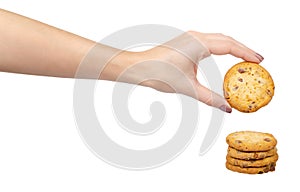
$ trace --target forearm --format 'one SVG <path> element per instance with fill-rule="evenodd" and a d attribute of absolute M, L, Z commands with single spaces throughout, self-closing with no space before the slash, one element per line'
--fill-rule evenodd
<path fill-rule="evenodd" d="M 99 53 L 95 54 L 91 61 L 96 64 L 108 58 L 105 58 L 121 51 L 116 49 L 103 45 L 97 43 L 93 41 L 39 22 L 10 12 L 0 9 L 0 71 L 8 72 L 29 74 L 73 78 L 80 63 L 90 50 L 96 46 Z M 104 72 L 100 77 L 104 79 L 113 80 L 121 70 L 122 63 L 116 63 L 122 60 L 125 66 L 128 59 L 116 59 L 112 60 L 106 71 L 108 72 L 113 69 L 115 73 L 108 73 Z M 120 56 L 128 54 L 124 52 L 118 55 Z M 88 71 L 87 72 L 86 78 L 89 78 Z"/>

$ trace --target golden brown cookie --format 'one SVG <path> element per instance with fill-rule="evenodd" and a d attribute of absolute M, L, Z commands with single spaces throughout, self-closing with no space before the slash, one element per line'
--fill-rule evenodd
<path fill-rule="evenodd" d="M 242 168 L 251 167 L 261 167 L 266 166 L 272 163 L 276 163 L 276 162 L 278 159 L 278 155 L 276 154 L 274 155 L 263 159 L 253 160 L 244 160 L 236 159 L 228 155 L 227 155 L 226 159 L 229 164 L 242 167 Z"/>
<path fill-rule="evenodd" d="M 234 148 L 240 151 L 251 152 L 268 151 L 272 149 L 276 146 L 277 142 L 277 141 L 273 135 L 268 133 L 257 132 L 253 131 L 238 131 L 240 132 L 235 132 L 230 134 L 226 137 L 226 141 L 230 147 Z"/>
<path fill-rule="evenodd" d="M 235 65 L 229 69 L 224 78 L 224 82 L 223 86 L 224 96 L 230 105 L 232 107 L 242 112 L 254 112 L 266 105 L 270 102 L 274 94 L 275 85 L 272 78 L 268 71 L 260 65 L 255 63 L 247 62 L 242 62 Z"/>
<path fill-rule="evenodd" d="M 235 166 L 230 164 L 231 163 L 226 162 L 226 168 L 229 170 L 241 173 L 254 174 L 259 174 L 266 173 L 270 171 L 275 171 L 276 163 L 272 163 L 266 166 L 260 167 L 253 167 L 243 168 L 239 166 Z"/>
<path fill-rule="evenodd" d="M 275 155 L 277 153 L 277 149 L 276 147 L 268 151 L 258 152 L 248 152 L 240 151 L 229 146 L 227 151 L 229 156 L 230 156 L 237 159 L 248 160 L 262 159 L 267 157 Z"/>

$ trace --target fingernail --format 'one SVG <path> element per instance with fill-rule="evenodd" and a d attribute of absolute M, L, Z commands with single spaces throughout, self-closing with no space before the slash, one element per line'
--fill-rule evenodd
<path fill-rule="evenodd" d="M 232 108 L 230 108 L 230 107 L 226 105 L 223 105 L 219 107 L 219 109 L 227 113 L 231 113 L 232 112 Z"/>
<path fill-rule="evenodd" d="M 264 59 L 264 57 L 258 53 L 256 53 L 256 57 L 261 61 L 265 60 Z"/>

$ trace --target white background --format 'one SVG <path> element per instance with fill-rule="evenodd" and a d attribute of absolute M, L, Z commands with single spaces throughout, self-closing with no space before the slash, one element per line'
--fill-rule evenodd
<path fill-rule="evenodd" d="M 204 32 L 218 32 L 232 36 L 266 57 L 262 64 L 272 75 L 276 86 L 274 98 L 269 105 L 253 114 L 245 114 L 234 110 L 232 114 L 226 116 L 221 133 L 211 150 L 203 156 L 197 155 L 209 121 L 211 108 L 200 103 L 200 121 L 197 133 L 188 148 L 177 158 L 164 166 L 146 171 L 131 171 L 115 168 L 102 161 L 92 154 L 81 140 L 74 121 L 72 99 L 74 80 L 56 78 L 0 73 L 0 191 L 152 191 L 198 191 L 205 190 L 258 191 L 284 190 L 288 187 L 299 190 L 299 143 L 299 85 L 299 30 L 298 26 L 300 15 L 297 1 L 262 1 L 255 0 L 247 1 L 219 0 L 193 1 L 187 0 L 179 2 L 171 1 L 122 1 L 112 0 L 103 2 L 88 0 L 75 2 L 58 0 L 44 1 L 29 1 L 1 0 L 0 7 L 35 19 L 97 41 L 117 30 L 134 25 L 151 23 L 168 25 L 185 30 L 196 30 Z M 100 105 L 109 100 L 113 83 L 99 82 L 97 87 L 95 104 L 99 119 L 105 120 L 107 132 L 129 147 L 136 148 L 146 147 L 159 145 L 169 139 L 176 129 L 177 121 L 172 120 L 180 117 L 181 110 L 175 95 L 164 94 L 144 88 L 138 88 L 132 95 L 130 109 L 133 117 L 142 122 L 149 120 L 149 106 L 156 98 L 164 102 L 168 112 L 167 124 L 155 139 L 144 142 L 138 139 L 127 141 L 125 134 L 118 134 L 118 129 L 109 106 Z M 227 170 L 224 165 L 227 147 L 225 138 L 228 134 L 238 130 L 254 130 L 272 133 L 278 140 L 279 159 L 275 172 L 261 175 L 247 175 L 235 173 Z M 214 57 L 223 76 L 229 67 L 241 60 L 228 56 Z M 145 94 L 155 95 L 153 100 Z M 116 131 L 109 131 L 110 127 Z M 203 82 L 204 78 L 199 77 Z"/>

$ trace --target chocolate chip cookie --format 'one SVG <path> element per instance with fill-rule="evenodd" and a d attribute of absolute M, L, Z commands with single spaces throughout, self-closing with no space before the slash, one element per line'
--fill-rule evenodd
<path fill-rule="evenodd" d="M 258 152 L 248 152 L 240 151 L 231 147 L 228 147 L 227 153 L 229 156 L 237 159 L 248 160 L 262 159 L 267 157 L 275 155 L 277 153 L 277 149 L 276 147 L 268 151 Z"/>
<path fill-rule="evenodd" d="M 224 96 L 232 108 L 234 108 L 242 112 L 254 112 L 266 105 L 270 102 L 274 94 L 275 85 L 272 78 L 268 71 L 260 65 L 255 63 L 247 62 L 242 62 L 235 65 L 229 69 L 224 78 L 223 88 Z"/>
<path fill-rule="evenodd" d="M 251 167 L 261 167 L 266 166 L 272 163 L 276 163 L 276 162 L 278 159 L 278 155 L 276 154 L 274 155 L 269 157 L 263 158 L 265 159 L 251 160 L 242 160 L 234 158 L 228 155 L 227 155 L 226 159 L 229 164 L 242 167 L 242 168 Z"/>
<path fill-rule="evenodd" d="M 238 172 L 240 173 L 255 174 L 259 174 L 266 173 L 270 171 L 275 171 L 275 169 L 276 163 L 272 163 L 266 166 L 260 167 L 249 167 L 245 168 L 238 166 L 231 165 L 230 163 L 226 162 L 226 168 L 232 171 Z"/>
<path fill-rule="evenodd" d="M 230 147 L 231 147 L 240 151 L 249 152 L 256 152 L 267 151 L 272 149 L 276 146 L 277 142 L 275 138 L 272 134 L 259 132 L 253 131 L 238 131 L 240 132 L 235 132 L 230 134 L 226 137 L 226 141 Z"/>

